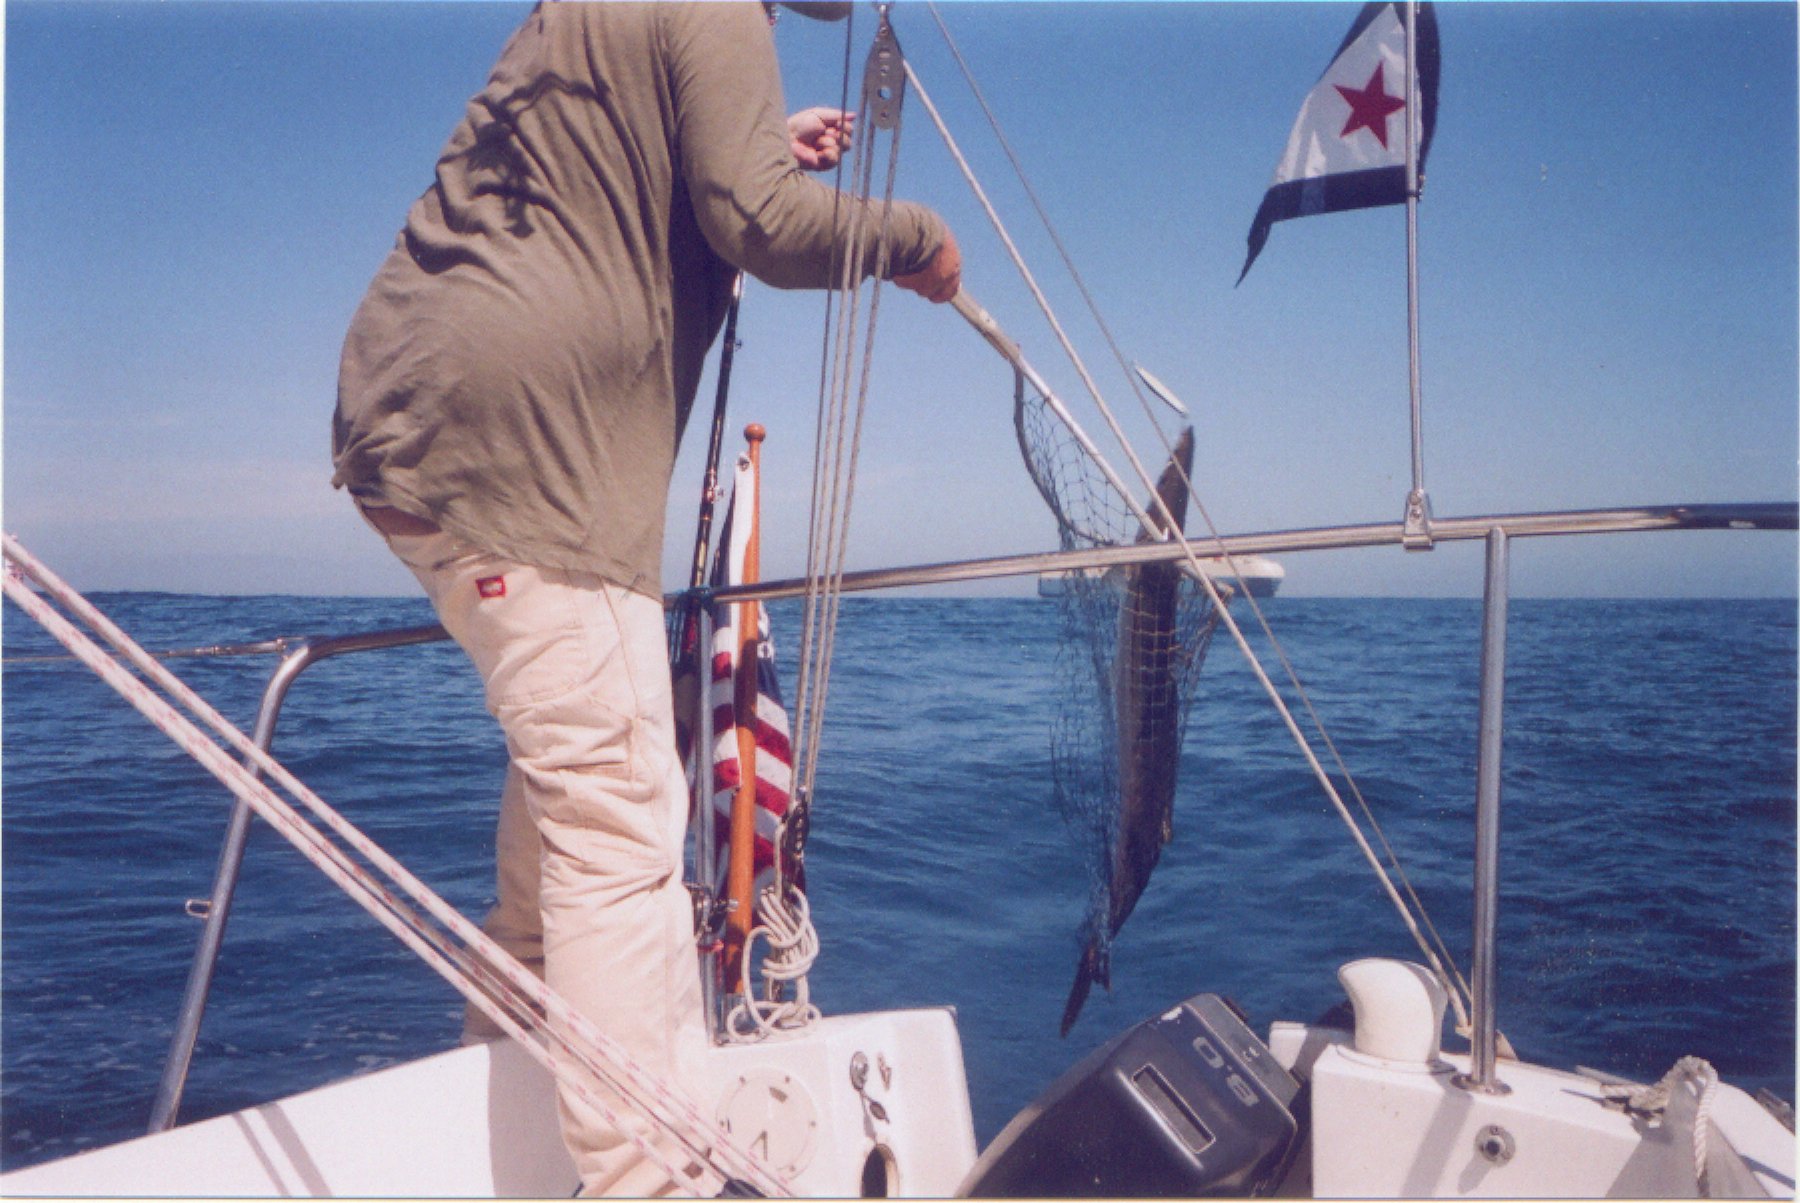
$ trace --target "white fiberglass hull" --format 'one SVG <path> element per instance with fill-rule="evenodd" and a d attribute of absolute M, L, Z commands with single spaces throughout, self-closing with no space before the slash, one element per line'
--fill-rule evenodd
<path fill-rule="evenodd" d="M 568 1197 L 577 1177 L 558 1136 L 551 1080 L 518 1046 L 500 1042 L 458 1049 L 240 1112 L 4 1175 L 0 1190 L 5 1196 L 464 1197 Z M 1649 1123 L 1606 1104 L 1596 1080 L 1520 1062 L 1500 1063 L 1506 1094 L 1475 1094 L 1454 1083 L 1468 1058 L 1446 1053 L 1414 1065 L 1360 1053 L 1346 1032 L 1277 1022 L 1268 1041 L 1275 1060 L 1311 1086 L 1310 1125 L 1278 1195 L 1385 1198 L 1692 1197 L 1697 1193 L 1690 1114 Z M 838 1017 L 793 1040 L 714 1049 L 714 1111 L 732 1121 L 734 1138 L 773 1164 L 804 1197 L 950 1196 L 974 1164 L 976 1154 L 960 1048 L 951 1011 L 925 1010 Z M 1720 1085 L 1710 1107 L 1709 1183 L 1715 1196 L 1792 1198 L 1795 1142 L 1784 1126 L 1742 1091 Z M 856 1090 L 858 1056 L 868 1071 Z"/>
<path fill-rule="evenodd" d="M 559 1138 L 551 1079 L 518 1045 L 505 1041 L 453 1050 L 239 1112 L 0 1176 L 0 1194 L 12 1196 L 453 1197 L 569 1197 L 580 1183 Z M 831 1017 L 797 1039 L 713 1049 L 715 1095 L 709 1106 L 732 1117 L 734 1139 L 769 1162 L 804 1196 L 857 1197 L 873 1182 L 894 1196 L 942 1197 L 952 1193 L 976 1155 L 954 1014 L 936 1009 Z M 853 1087 L 851 1068 L 859 1053 L 870 1068 L 861 1094 Z"/>
<path fill-rule="evenodd" d="M 1311 1130 L 1283 1193 L 1332 1198 L 1609 1198 L 1696 1197 L 1700 1193 L 1695 1170 L 1691 1112 L 1650 1123 L 1606 1103 L 1595 1079 L 1518 1061 L 1503 1060 L 1496 1071 L 1505 1093 L 1485 1094 L 1463 1088 L 1454 1079 L 1470 1069 L 1467 1055 L 1439 1054 L 1426 1063 L 1404 1064 L 1358 1052 L 1348 1033 L 1278 1022 L 1269 1035 L 1275 1059 L 1311 1085 Z M 1793 1198 L 1795 1191 L 1795 1136 L 1745 1092 L 1721 1083 L 1709 1108 L 1709 1183 L 1713 1198 Z"/>

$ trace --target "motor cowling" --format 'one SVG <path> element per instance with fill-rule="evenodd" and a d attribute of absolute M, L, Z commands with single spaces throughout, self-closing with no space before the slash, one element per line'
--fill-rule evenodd
<path fill-rule="evenodd" d="M 1092 1197 L 1249 1196 L 1269 1193 L 1280 1182 L 1299 1144 L 1299 1123 L 1290 1109 L 1300 1088 L 1229 1004 L 1215 994 L 1201 994 L 1121 1034 L 1072 1068 L 1008 1124 L 983 1153 L 957 1192 L 964 1197 Z"/>

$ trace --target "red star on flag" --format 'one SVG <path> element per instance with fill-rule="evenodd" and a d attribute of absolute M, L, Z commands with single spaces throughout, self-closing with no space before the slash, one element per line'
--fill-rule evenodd
<path fill-rule="evenodd" d="M 1403 99 L 1386 94 L 1383 77 L 1383 65 L 1378 61 L 1366 86 L 1360 90 L 1333 85 L 1352 109 L 1339 136 L 1347 138 L 1359 128 L 1367 128 L 1379 141 L 1384 149 L 1388 147 L 1387 118 L 1393 113 L 1406 107 Z"/>

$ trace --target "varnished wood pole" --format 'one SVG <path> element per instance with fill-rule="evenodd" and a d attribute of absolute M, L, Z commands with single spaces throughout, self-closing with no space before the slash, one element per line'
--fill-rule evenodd
<path fill-rule="evenodd" d="M 743 969 L 743 958 L 754 915 L 754 848 L 756 828 L 757 749 L 755 735 L 758 696 L 757 663 L 759 648 L 759 603 L 753 599 L 739 604 L 737 660 L 733 697 L 740 779 L 732 804 L 730 854 L 727 876 L 727 897 L 733 905 L 727 919 L 723 970 L 725 994 L 736 993 Z M 750 522 L 742 574 L 745 583 L 760 580 L 760 447 L 767 431 L 754 422 L 745 428 L 755 503 L 747 514 L 740 511 L 734 520 Z"/>

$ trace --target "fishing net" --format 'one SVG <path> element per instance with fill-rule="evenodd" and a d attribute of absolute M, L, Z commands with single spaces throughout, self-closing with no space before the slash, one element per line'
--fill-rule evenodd
<path fill-rule="evenodd" d="M 1071 832 L 1087 869 L 1088 909 L 1083 934 L 1104 985 L 1112 939 L 1128 915 L 1171 829 L 1171 812 L 1182 740 L 1194 689 L 1220 614 L 1183 560 L 1150 565 L 1074 570 L 1044 583 L 1059 601 L 1061 628 L 1056 667 L 1061 695 L 1050 741 L 1054 804 Z M 1086 550 L 1150 540 L 1150 535 L 1047 402 L 1016 376 L 1015 421 L 1021 451 L 1032 479 L 1055 516 L 1063 551 Z M 1193 432 L 1185 430 L 1158 489 L 1178 523 L 1185 517 Z M 1146 501 L 1146 512 L 1157 517 L 1156 505 Z"/>

